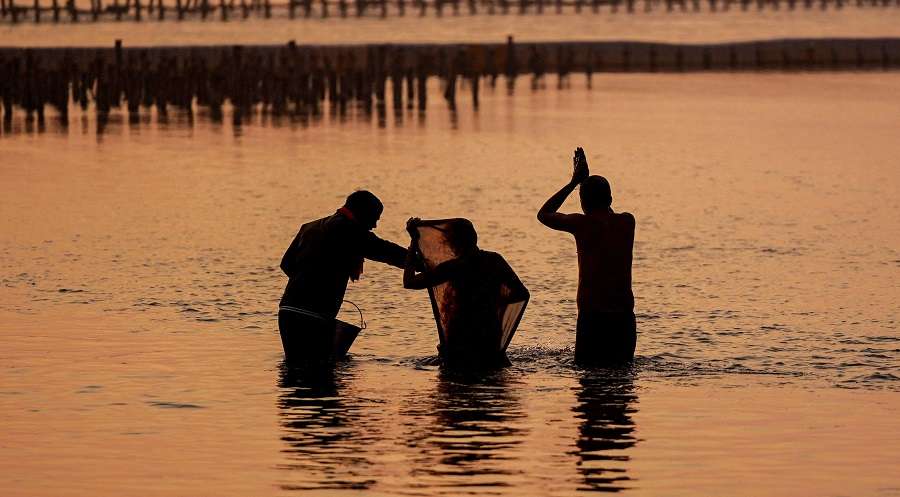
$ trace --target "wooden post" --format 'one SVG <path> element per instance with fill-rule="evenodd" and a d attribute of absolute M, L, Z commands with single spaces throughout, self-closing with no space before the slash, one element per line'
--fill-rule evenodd
<path fill-rule="evenodd" d="M 265 0 L 264 3 L 264 12 L 265 18 L 271 18 L 271 1 L 269 0 Z"/>
<path fill-rule="evenodd" d="M 472 74 L 470 81 L 472 92 L 473 106 L 475 110 L 478 110 L 480 102 L 479 98 L 480 82 L 480 75 L 476 72 Z"/>
<path fill-rule="evenodd" d="M 228 9 L 225 0 L 220 0 L 220 6 L 219 4 L 220 12 L 220 17 L 222 21 L 227 21 L 228 19 Z M 291 6 L 293 9 L 293 0 L 291 0 Z"/>
<path fill-rule="evenodd" d="M 18 22 L 18 12 L 14 0 L 9 0 L 9 11 L 10 9 L 12 23 L 15 24 Z"/>
<path fill-rule="evenodd" d="M 142 13 L 141 11 L 142 7 L 140 1 L 141 0 L 135 0 L 135 20 L 139 23 L 142 19 Z"/>
<path fill-rule="evenodd" d="M 427 103 L 427 81 L 428 75 L 426 71 L 420 69 L 417 79 L 417 87 L 416 91 L 417 95 L 418 110 L 423 111 L 425 110 Z"/>
<path fill-rule="evenodd" d="M 415 93 L 415 74 L 414 69 L 408 66 L 405 72 L 405 76 L 407 92 L 406 91 L 407 99 L 407 109 L 411 109 L 414 107 Z"/>
<path fill-rule="evenodd" d="M 55 23 L 58 23 L 60 19 L 60 9 L 58 0 L 53 0 L 52 4 L 53 14 L 53 19 Z"/>
<path fill-rule="evenodd" d="M 122 63 L 123 59 L 123 47 L 121 39 L 116 39 L 114 47 L 115 59 L 115 71 L 117 74 L 121 72 Z"/>
<path fill-rule="evenodd" d="M 35 23 L 40 23 L 40 19 L 41 11 L 39 0 L 34 0 L 34 19 Z"/>
<path fill-rule="evenodd" d="M 515 86 L 515 82 L 518 72 L 518 67 L 515 52 L 515 47 L 514 40 L 512 35 L 508 35 L 506 47 L 506 69 L 505 73 L 506 77 L 507 89 L 509 93 L 513 92 Z"/>
<path fill-rule="evenodd" d="M 594 58 L 593 47 L 589 46 L 587 50 L 586 58 L 585 63 L 585 69 L 586 85 L 588 89 L 592 89 L 592 77 L 594 70 Z"/>
<path fill-rule="evenodd" d="M 77 8 L 75 4 L 75 0 L 68 0 L 68 6 L 70 11 L 70 15 L 71 21 L 72 23 L 78 22 L 78 12 Z"/>
<path fill-rule="evenodd" d="M 179 20 L 179 21 L 184 19 L 184 9 L 182 4 L 182 0 L 176 0 L 177 19 Z"/>
<path fill-rule="evenodd" d="M 158 0 L 158 19 L 160 20 L 164 20 L 165 16 L 165 6 L 163 2 L 163 0 Z"/>

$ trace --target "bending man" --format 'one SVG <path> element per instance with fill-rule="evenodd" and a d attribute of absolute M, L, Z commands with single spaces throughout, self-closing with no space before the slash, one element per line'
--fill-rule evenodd
<path fill-rule="evenodd" d="M 357 280 L 362 273 L 364 257 L 403 269 L 407 250 L 394 243 L 380 239 L 371 230 L 375 228 L 383 210 L 383 205 L 375 195 L 367 191 L 356 191 L 348 196 L 344 205 L 335 214 L 303 224 L 282 258 L 280 267 L 289 279 L 280 303 L 279 329 L 287 358 L 327 359 L 332 350 L 331 333 L 323 333 L 323 320 L 333 320 L 338 313 L 349 280 Z"/>
<path fill-rule="evenodd" d="M 575 151 L 573 178 L 548 200 L 540 209 L 537 216 L 539 221 L 549 228 L 573 234 L 576 240 L 579 274 L 577 301 L 578 313 L 575 358 L 579 364 L 617 364 L 632 361 L 636 343 L 636 326 L 634 312 L 634 299 L 631 286 L 631 274 L 635 221 L 631 213 L 615 213 L 611 207 L 612 198 L 609 182 L 601 176 L 590 176 L 583 150 L 579 148 Z M 583 214 L 562 214 L 557 211 L 578 184 Z"/>

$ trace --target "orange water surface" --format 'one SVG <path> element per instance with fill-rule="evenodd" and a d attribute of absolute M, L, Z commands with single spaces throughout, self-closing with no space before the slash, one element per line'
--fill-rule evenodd
<path fill-rule="evenodd" d="M 388 109 L 382 119 L 358 109 L 304 120 L 258 115 L 244 126 L 213 122 L 199 109 L 193 119 L 172 112 L 165 123 L 151 113 L 134 123 L 115 113 L 100 134 L 92 113 L 73 110 L 69 125 L 26 123 L 20 115 L 0 135 L 0 409 L 0 495 L 11 496 L 348 495 L 563 495 L 616 490 L 628 495 L 887 496 L 900 494 L 900 341 L 897 300 L 900 295 L 900 139 L 900 73 L 836 74 L 595 75 L 592 90 L 576 74 L 569 89 L 533 90 L 522 80 L 514 96 L 487 88 L 477 113 L 463 95 L 455 113 L 433 97 L 425 114 Z M 369 325 L 354 345 L 351 359 L 328 374 L 298 374 L 284 369 L 274 313 L 285 281 L 277 263 L 301 222 L 333 212 L 349 192 L 362 186 L 376 192 L 387 206 L 376 233 L 406 244 L 405 219 L 466 216 L 475 222 L 481 247 L 503 253 L 533 295 L 510 349 L 511 368 L 484 377 L 460 378 L 429 364 L 438 340 L 426 293 L 402 290 L 400 271 L 371 262 L 346 296 L 362 307 Z M 634 277 L 639 338 L 635 366 L 627 371 L 583 370 L 573 365 L 576 271 L 574 241 L 537 223 L 536 209 L 567 180 L 573 147 L 585 146 L 592 171 L 610 178 L 615 209 L 631 211 L 637 219 Z"/>

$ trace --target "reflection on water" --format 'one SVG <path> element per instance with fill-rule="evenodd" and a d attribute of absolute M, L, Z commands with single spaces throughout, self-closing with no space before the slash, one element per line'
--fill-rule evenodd
<path fill-rule="evenodd" d="M 617 492 L 629 488 L 630 479 L 626 466 L 631 458 L 625 450 L 635 446 L 638 441 L 634 433 L 636 428 L 631 415 L 636 412 L 637 395 L 634 390 L 632 372 L 597 370 L 584 372 L 580 378 L 576 405 L 572 408 L 579 423 L 577 443 L 578 470 L 583 480 L 579 490 L 592 491 Z"/>
<path fill-rule="evenodd" d="M 506 372 L 501 371 L 478 377 L 442 371 L 439 375 L 431 401 L 414 407 L 409 412 L 424 421 L 420 426 L 415 426 L 407 444 L 417 453 L 412 475 L 421 487 L 432 488 L 455 489 L 450 493 L 475 488 L 483 495 L 498 493 L 501 488 L 509 486 L 526 468 L 515 461 L 515 448 L 520 445 L 527 431 L 521 426 L 526 416 L 516 391 L 522 385 L 514 385 Z"/>
<path fill-rule="evenodd" d="M 340 489 L 367 489 L 375 483 L 370 470 L 372 464 L 363 449 L 376 437 L 363 421 L 370 415 L 370 406 L 362 405 L 357 399 L 347 396 L 344 386 L 353 379 L 352 365 L 344 365 L 334 368 L 297 369 L 282 365 L 279 385 L 282 390 L 278 403 L 283 433 L 281 438 L 286 444 L 284 451 L 287 461 L 279 467 L 292 471 L 290 482 L 280 485 L 285 490 Z"/>
<path fill-rule="evenodd" d="M 69 110 L 75 117 L 64 118 L 52 112 L 46 117 L 34 118 L 18 115 L 0 121 L 0 139 L 5 135 L 53 133 L 63 135 L 71 133 L 89 134 L 94 132 L 99 139 L 106 134 L 114 134 L 127 127 L 130 132 L 139 132 L 143 130 L 164 130 L 192 129 L 198 122 L 216 127 L 226 125 L 239 137 L 243 128 L 249 126 L 300 129 L 318 125 L 344 125 L 354 123 L 365 123 L 382 128 L 392 127 L 401 128 L 406 124 L 414 124 L 420 127 L 425 123 L 426 109 L 388 107 L 384 102 L 368 106 L 352 104 L 326 105 L 314 112 L 308 109 L 288 114 L 275 114 L 257 107 L 246 113 L 233 112 L 230 106 L 226 105 L 224 112 L 214 113 L 205 108 L 195 108 L 190 110 L 176 109 L 163 113 L 150 109 L 140 113 L 114 112 L 105 115 L 88 113 L 77 114 L 73 105 Z M 458 123 L 458 109 L 448 105 L 447 118 L 454 130 Z"/>

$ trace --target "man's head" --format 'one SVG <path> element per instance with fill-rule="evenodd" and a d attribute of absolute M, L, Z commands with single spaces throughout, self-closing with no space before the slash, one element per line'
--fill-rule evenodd
<path fill-rule="evenodd" d="M 352 193 L 348 196 L 345 203 L 345 207 L 351 211 L 356 219 L 368 230 L 374 229 L 383 211 L 383 205 L 379 199 L 369 191 L 364 190 L 360 190 Z"/>
<path fill-rule="evenodd" d="M 473 225 L 468 219 L 459 219 L 453 221 L 450 225 L 446 236 L 448 240 L 457 254 L 461 255 L 469 253 L 477 249 L 477 234 Z"/>
<path fill-rule="evenodd" d="M 608 182 L 604 177 L 596 175 L 591 175 L 581 183 L 579 192 L 582 208 L 585 213 L 601 210 L 606 211 L 611 205 L 612 199 L 610 186 Z"/>

